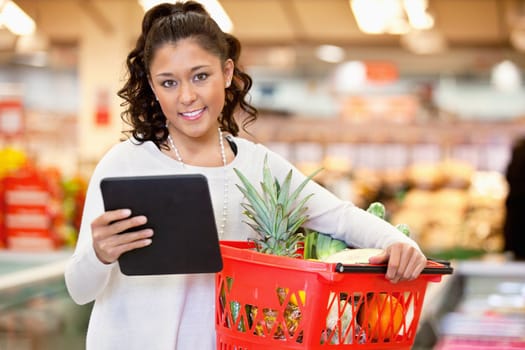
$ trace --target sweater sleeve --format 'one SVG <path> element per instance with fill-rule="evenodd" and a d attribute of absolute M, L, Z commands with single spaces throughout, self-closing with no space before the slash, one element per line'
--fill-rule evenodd
<path fill-rule="evenodd" d="M 85 304 L 93 301 L 100 292 L 106 285 L 112 269 L 116 267 L 116 263 L 108 264 L 102 263 L 97 257 L 94 250 L 93 245 L 91 229 L 91 222 L 104 212 L 103 202 L 99 186 L 100 180 L 103 176 L 104 172 L 98 165 L 90 180 L 87 192 L 77 244 L 74 253 L 66 265 L 65 276 L 66 286 L 71 297 L 77 304 Z"/>
<path fill-rule="evenodd" d="M 356 206 L 351 202 L 340 199 L 321 185 L 311 179 L 302 191 L 302 196 L 313 195 L 306 204 L 309 218 L 304 226 L 322 233 L 329 234 L 333 237 L 344 241 L 350 246 L 358 248 L 380 248 L 384 249 L 394 243 L 401 242 L 409 244 L 420 249 L 416 242 L 405 235 L 388 222 L 379 218 Z M 269 151 L 272 169 L 278 173 L 280 178 L 284 178 L 285 174 L 291 169 L 293 171 L 292 188 L 296 188 L 307 176 L 303 174 L 289 162 L 275 153 Z"/>

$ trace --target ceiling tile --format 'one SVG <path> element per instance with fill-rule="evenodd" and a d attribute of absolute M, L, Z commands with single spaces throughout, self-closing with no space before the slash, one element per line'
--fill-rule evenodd
<path fill-rule="evenodd" d="M 352 37 L 363 37 L 364 35 L 358 29 L 353 16 L 348 0 L 326 0 L 322 1 L 314 0 L 294 0 L 292 2 L 302 25 L 306 37 L 318 40 L 320 39 L 324 40 L 329 39 L 343 40 Z"/>
<path fill-rule="evenodd" d="M 292 26 L 283 10 L 282 1 L 276 0 L 245 0 L 241 1 L 237 0 L 223 0 L 220 2 L 234 23 L 234 33 L 242 42 L 280 42 L 294 40 L 295 34 Z"/>
<path fill-rule="evenodd" d="M 498 7 L 504 2 L 500 0 L 434 0 L 431 4 L 431 8 L 436 17 L 436 25 L 451 43 L 464 43 L 469 42 L 473 44 L 487 42 L 495 42 L 502 39 L 502 31 L 501 12 L 502 8 Z"/>

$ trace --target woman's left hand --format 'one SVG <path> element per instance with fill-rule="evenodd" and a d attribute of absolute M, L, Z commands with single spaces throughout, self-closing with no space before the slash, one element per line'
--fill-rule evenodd
<path fill-rule="evenodd" d="M 404 281 L 412 280 L 418 277 L 421 272 L 425 267 L 427 263 L 427 259 L 420 250 L 410 244 L 404 243 L 394 243 L 385 249 L 384 253 L 370 258 L 368 263 L 375 264 L 381 264 L 388 263 L 386 278 L 390 280 L 393 283 Z"/>

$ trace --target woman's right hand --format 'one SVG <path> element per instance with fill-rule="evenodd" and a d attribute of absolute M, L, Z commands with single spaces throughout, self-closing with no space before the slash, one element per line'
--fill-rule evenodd
<path fill-rule="evenodd" d="M 150 245 L 153 233 L 153 229 L 144 229 L 123 234 L 119 234 L 128 229 L 145 224 L 148 219 L 144 216 L 138 216 L 130 217 L 132 211 L 128 209 L 119 209 L 121 210 L 108 211 L 96 218 L 91 224 L 94 250 L 99 260 L 106 264 L 113 263 L 125 252 Z"/>

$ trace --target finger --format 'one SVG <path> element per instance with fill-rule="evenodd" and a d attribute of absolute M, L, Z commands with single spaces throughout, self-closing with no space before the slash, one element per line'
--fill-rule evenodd
<path fill-rule="evenodd" d="M 149 228 L 144 229 L 132 232 L 128 232 L 121 234 L 115 235 L 112 237 L 110 239 L 113 246 L 119 246 L 126 245 L 132 243 L 136 241 L 148 239 L 153 236 L 153 230 Z"/>
<path fill-rule="evenodd" d="M 387 262 L 389 258 L 389 253 L 385 250 L 383 253 L 373 256 L 372 255 L 369 259 L 369 263 L 372 264 L 383 264 Z"/>
<path fill-rule="evenodd" d="M 404 245 L 402 252 L 402 257 L 398 271 L 397 275 L 398 281 L 405 280 L 411 280 L 413 275 L 414 269 L 416 269 L 418 265 L 418 261 L 420 261 L 420 255 L 421 255 L 417 249 L 411 246 Z"/>
<path fill-rule="evenodd" d="M 136 232 L 123 234 L 113 237 L 119 239 L 118 244 L 112 245 L 109 251 L 116 261 L 123 253 L 136 249 L 148 246 L 152 243 L 153 230 L 149 229 L 145 229 Z"/>
<path fill-rule="evenodd" d="M 98 217 L 92 222 L 92 226 L 98 227 L 99 226 L 106 226 L 115 221 L 123 220 L 131 215 L 131 210 L 129 209 L 117 209 L 119 210 L 107 211 Z"/>
<path fill-rule="evenodd" d="M 413 272 L 412 277 L 414 279 L 418 277 L 427 265 L 427 258 L 422 254 L 420 254 L 419 259 L 415 268 Z"/>
<path fill-rule="evenodd" d="M 426 265 L 427 261 L 426 257 L 419 251 L 413 247 L 409 247 L 406 249 L 407 261 L 406 263 L 402 262 L 399 271 L 398 278 L 399 276 L 399 281 L 404 280 L 412 280 L 417 278 Z"/>
<path fill-rule="evenodd" d="M 124 219 L 119 221 L 116 221 L 109 225 L 110 231 L 114 233 L 121 233 L 132 228 L 143 225 L 147 223 L 147 217 L 145 216 L 141 215 L 139 216 L 135 216 L 128 219 Z"/>
<path fill-rule="evenodd" d="M 396 249 L 396 247 L 393 247 L 389 249 L 390 253 L 386 275 L 386 278 L 390 280 L 395 283 L 397 282 L 396 278 L 400 264 L 401 260 L 401 251 L 400 249 Z"/>
<path fill-rule="evenodd" d="M 99 241 L 115 235 L 137 226 L 143 225 L 147 222 L 147 218 L 144 216 L 137 216 L 127 219 L 123 219 L 106 224 L 107 225 L 96 226 L 96 224 L 92 224 L 93 240 L 95 241 Z M 106 222 L 104 218 L 99 223 Z"/>
<path fill-rule="evenodd" d="M 131 250 L 147 246 L 152 243 L 153 229 L 144 229 L 139 231 L 115 235 L 109 237 L 99 242 L 95 250 L 98 252 L 99 259 L 107 263 L 110 263 L 115 261 L 124 253 Z"/>
<path fill-rule="evenodd" d="M 407 254 L 407 262 L 402 270 L 400 269 L 399 274 L 399 280 L 413 280 L 418 274 L 419 273 L 415 274 L 418 269 L 419 262 L 420 260 L 419 253 L 415 252 L 411 253 L 408 249 Z"/>

